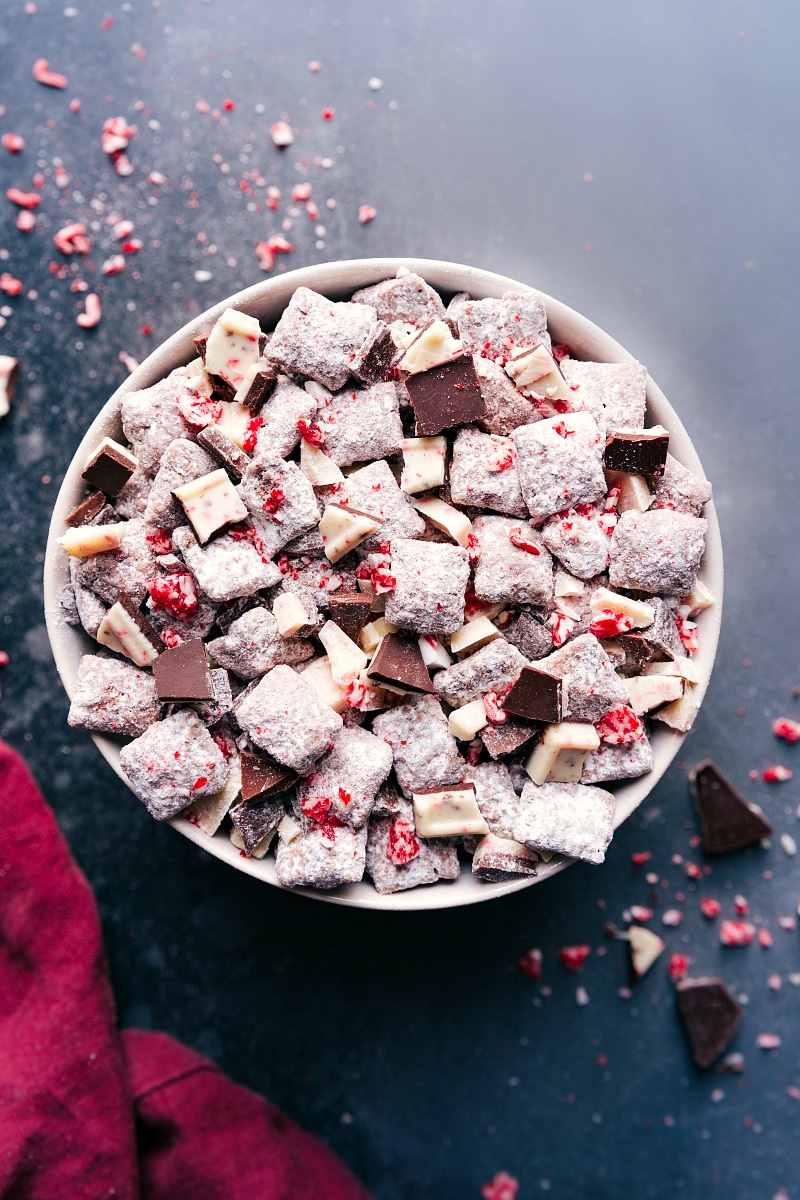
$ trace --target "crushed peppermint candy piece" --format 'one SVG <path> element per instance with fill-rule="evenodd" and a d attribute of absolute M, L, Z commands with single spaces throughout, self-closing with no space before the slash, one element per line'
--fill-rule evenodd
<path fill-rule="evenodd" d="M 733 947 L 747 946 L 752 942 L 756 934 L 756 928 L 752 923 L 745 921 L 724 920 L 721 924 L 719 931 L 719 939 L 722 945 Z"/>
<path fill-rule="evenodd" d="M 564 947 L 558 951 L 558 956 L 559 960 L 566 969 L 572 972 L 578 972 L 582 970 L 588 957 L 591 953 L 591 947 L 586 944 L 578 944 L 572 946 Z"/>

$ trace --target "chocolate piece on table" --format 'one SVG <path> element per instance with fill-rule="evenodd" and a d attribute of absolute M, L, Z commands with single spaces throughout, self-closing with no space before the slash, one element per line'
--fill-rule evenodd
<path fill-rule="evenodd" d="M 216 426 L 210 425 L 201 430 L 197 436 L 198 443 L 220 462 L 234 481 L 239 482 L 244 471 L 250 464 L 251 458 Z"/>
<path fill-rule="evenodd" d="M 736 850 L 757 843 L 775 831 L 763 813 L 757 806 L 749 804 L 737 789 L 727 780 L 710 760 L 705 760 L 690 773 L 690 782 L 700 815 L 703 851 L 708 854 L 716 854 Z"/>
<path fill-rule="evenodd" d="M 110 496 L 116 496 L 129 480 L 137 466 L 137 459 L 130 451 L 106 436 L 89 457 L 82 473 L 82 478 L 96 488 Z"/>
<path fill-rule="evenodd" d="M 626 670 L 632 669 L 634 674 L 641 674 L 654 658 L 656 651 L 640 632 L 630 632 L 616 635 L 615 640 L 625 654 L 626 659 L 625 666 Z"/>
<path fill-rule="evenodd" d="M 669 434 L 660 427 L 653 430 L 619 431 L 610 434 L 606 441 L 604 456 L 604 466 L 606 470 L 655 477 L 661 477 L 664 473 L 669 445 Z"/>
<path fill-rule="evenodd" d="M 297 773 L 279 763 L 268 755 L 243 751 L 240 757 L 242 800 L 246 802 L 258 798 L 270 797 L 287 789 L 298 779 Z"/>
<path fill-rule="evenodd" d="M 416 637 L 403 634 L 391 633 L 384 637 L 372 662 L 367 671 L 369 678 L 392 686 L 396 686 L 414 693 L 434 693 L 434 688 Z"/>
<path fill-rule="evenodd" d="M 331 619 L 338 625 L 351 640 L 357 643 L 359 633 L 369 621 L 373 597 L 367 594 L 358 592 L 336 592 L 330 594 L 328 598 Z"/>
<path fill-rule="evenodd" d="M 491 758 L 495 760 L 513 752 L 521 747 L 541 731 L 541 725 L 537 723 L 532 723 L 511 715 L 507 721 L 501 724 L 487 724 L 478 734 Z"/>
<path fill-rule="evenodd" d="M 201 639 L 192 639 L 177 646 L 163 651 L 152 665 L 158 698 L 162 700 L 210 700 L 214 698 L 213 682 L 206 659 L 205 647 Z"/>
<path fill-rule="evenodd" d="M 509 712 L 527 719 L 552 724 L 561 722 L 563 715 L 562 682 L 561 678 L 531 667 L 523 667 L 519 676 L 504 699 L 502 707 Z"/>
<path fill-rule="evenodd" d="M 485 406 L 476 372 L 471 357 L 466 355 L 442 365 L 408 376 L 404 382 L 416 417 L 417 431 L 420 436 L 432 436 L 460 424 L 467 424 L 485 415 Z"/>
<path fill-rule="evenodd" d="M 742 1008 L 729 992 L 721 979 L 712 977 L 695 978 L 685 978 L 678 983 L 676 989 L 677 1006 L 685 1027 L 694 1063 L 703 1068 L 710 1067 L 732 1040 L 738 1029 Z"/>
<path fill-rule="evenodd" d="M 87 497 L 69 513 L 65 519 L 66 524 L 71 527 L 78 527 L 92 521 L 102 510 L 106 502 L 105 494 L 99 490 L 92 493 Z"/>

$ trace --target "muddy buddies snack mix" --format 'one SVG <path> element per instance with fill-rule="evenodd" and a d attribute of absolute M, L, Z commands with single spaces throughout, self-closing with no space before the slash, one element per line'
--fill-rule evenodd
<path fill-rule="evenodd" d="M 551 342 L 543 297 L 533 291 L 492 299 L 442 298 L 423 278 L 404 270 L 342 302 L 299 287 L 269 337 L 249 315 L 229 309 L 195 341 L 200 357 L 121 402 L 121 440 L 103 438 L 85 463 L 86 494 L 77 498 L 60 545 L 72 557 L 62 611 L 99 644 L 81 660 L 69 724 L 124 739 L 120 763 L 135 793 L 160 821 L 183 814 L 208 836 L 228 836 L 243 856 L 274 855 L 280 885 L 329 889 L 369 877 L 381 896 L 457 878 L 466 860 L 482 884 L 529 878 L 555 855 L 602 863 L 613 830 L 614 784 L 652 770 L 651 720 L 685 731 L 696 713 L 696 614 L 714 601 L 700 580 L 711 488 L 669 454 L 669 431 L 646 426 L 646 370 L 638 364 L 584 363 Z"/>

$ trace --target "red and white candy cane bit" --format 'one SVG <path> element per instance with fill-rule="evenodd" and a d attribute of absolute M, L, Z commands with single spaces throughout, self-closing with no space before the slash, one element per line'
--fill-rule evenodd
<path fill-rule="evenodd" d="M 595 724 L 595 729 L 601 739 L 609 744 L 615 745 L 632 743 L 643 738 L 645 731 L 643 723 L 631 708 L 626 705 L 619 705 L 604 716 L 600 721 Z"/>
<path fill-rule="evenodd" d="M 93 328 L 97 326 L 101 320 L 102 312 L 99 298 L 96 293 L 87 293 L 85 300 L 85 312 L 77 314 L 76 321 L 80 327 L 87 329 Z"/>
<path fill-rule="evenodd" d="M 724 945 L 733 947 L 750 945 L 756 933 L 756 927 L 749 922 L 744 921 L 724 920 L 721 925 L 719 931 L 720 942 Z"/>
<path fill-rule="evenodd" d="M 65 255 L 70 255 L 74 252 L 87 255 L 91 250 L 92 242 L 85 236 L 86 232 L 85 224 L 73 223 L 64 227 L 54 235 L 53 240 L 58 250 Z"/>
<path fill-rule="evenodd" d="M 371 222 L 376 217 L 377 213 L 375 208 L 366 204 L 362 204 L 358 210 L 358 219 L 359 223 L 364 224 Z"/>
<path fill-rule="evenodd" d="M 533 541 L 530 537 L 523 534 L 521 527 L 514 527 L 509 532 L 509 539 L 513 545 L 527 552 L 538 556 L 541 552 L 539 547 Z"/>
<path fill-rule="evenodd" d="M 9 187 L 6 192 L 7 199 L 22 209 L 33 209 L 39 206 L 41 202 L 41 197 L 37 192 L 26 193 L 15 187 Z"/>
<path fill-rule="evenodd" d="M 487 692 L 483 697 L 484 710 L 489 721 L 494 724 L 504 724 L 508 719 L 508 713 L 503 709 L 502 704 L 511 689 L 511 684 L 503 688 Z"/>
<path fill-rule="evenodd" d="M 26 233 L 32 232 L 36 224 L 36 219 L 33 213 L 24 209 L 19 212 L 16 222 L 16 226 L 19 231 Z"/>
<path fill-rule="evenodd" d="M 63 89 L 67 87 L 68 83 L 67 77 L 59 73 L 50 70 L 50 65 L 48 60 L 44 58 L 39 58 L 34 63 L 32 69 L 33 78 L 39 83 L 45 86 L 59 89 Z"/>
<path fill-rule="evenodd" d="M 23 137 L 15 133 L 10 131 L 3 134 L 2 139 L 2 145 L 9 153 L 16 154 L 20 153 L 24 148 L 25 143 Z"/>
<path fill-rule="evenodd" d="M 551 616 L 549 621 L 552 631 L 552 639 L 554 647 L 557 649 L 564 645 L 571 635 L 574 628 L 574 622 L 563 613 L 557 610 Z"/>
<path fill-rule="evenodd" d="M 800 741 L 800 723 L 789 718 L 783 717 L 777 719 L 773 722 L 772 729 L 773 735 L 783 739 L 790 743 L 795 743 Z M 0 279 L 0 287 L 2 287 L 2 279 Z"/>
<path fill-rule="evenodd" d="M 3 272 L 0 276 L 0 291 L 10 296 L 16 296 L 20 295 L 23 289 L 22 281 L 14 277 L 7 272 Z"/>

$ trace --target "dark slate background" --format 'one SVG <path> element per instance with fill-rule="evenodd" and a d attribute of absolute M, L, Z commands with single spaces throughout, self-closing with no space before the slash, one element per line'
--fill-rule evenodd
<path fill-rule="evenodd" d="M 795 782 L 769 786 L 747 776 L 773 762 L 796 764 L 797 749 L 772 739 L 771 717 L 797 714 L 797 509 L 796 260 L 800 240 L 797 53 L 800 10 L 786 0 L 656 4 L 453 0 L 407 3 L 117 2 L 39 0 L 33 15 L 20 0 L 5 4 L 0 39 L 0 128 L 26 137 L 22 155 L 0 154 L 5 189 L 45 174 L 36 232 L 20 234 L 5 198 L 1 268 L 24 281 L 24 295 L 3 301 L 0 350 L 24 359 L 16 408 L 0 428 L 3 552 L 0 646 L 6 650 L 0 733 L 26 754 L 98 896 L 122 1024 L 167 1030 L 214 1058 L 237 1080 L 261 1091 L 336 1149 L 381 1200 L 471 1198 L 501 1168 L 519 1178 L 521 1200 L 546 1192 L 563 1200 L 593 1197 L 721 1196 L 729 1200 L 799 1197 L 798 1058 L 797 934 L 776 925 L 800 900 L 797 863 L 776 844 L 718 861 L 699 887 L 672 856 L 699 861 L 685 769 L 710 753 L 782 831 L 797 835 Z M 605 868 L 575 867 L 541 888 L 466 910 L 402 916 L 349 911 L 274 891 L 235 873 L 150 819 L 83 734 L 71 731 L 43 625 L 41 571 L 50 504 L 85 425 L 126 373 L 119 352 L 139 358 L 194 313 L 260 276 L 253 243 L 281 229 L 292 182 L 312 181 L 324 236 L 301 210 L 276 269 L 339 258 L 410 254 L 474 263 L 537 285 L 595 319 L 643 361 L 681 413 L 714 484 L 727 558 L 725 617 L 715 678 L 681 760 L 614 840 Z M 694 973 L 718 973 L 749 1002 L 736 1044 L 747 1060 L 741 1077 L 697 1072 L 688 1059 L 663 958 L 627 1002 L 624 946 L 605 940 L 602 924 L 650 898 L 649 868 L 662 904 L 685 912 L 680 929 L 660 929 L 670 949 L 690 954 Z M 724 950 L 697 907 L 700 895 L 718 896 L 728 917 L 738 893 L 776 937 L 773 949 Z M 122 113 L 139 128 L 129 150 L 135 173 L 121 180 L 99 148 L 102 120 Z M 66 279 L 50 273 L 53 231 L 72 219 L 91 224 L 92 256 L 68 261 Z M 144 247 L 121 276 L 103 277 L 98 268 L 117 247 L 110 215 L 133 219 Z M 104 320 L 94 332 L 78 329 L 72 279 L 86 279 L 102 298 Z M 586 941 L 595 948 L 581 977 L 570 976 L 556 961 L 559 946 Z M 546 969 L 539 987 L 514 970 L 515 959 L 530 945 L 543 948 Z M 34 83 L 30 65 L 42 55 L 70 78 L 64 93 Z M 280 212 L 264 210 L 265 188 L 240 189 L 246 171 L 283 190 Z M 273 148 L 268 126 L 285 115 L 298 135 L 285 154 Z M 783 1045 L 770 1055 L 755 1047 L 759 1032 L 778 1032 Z M 59 192 L 52 175 L 59 158 L 72 181 Z M 355 217 L 364 202 L 378 211 L 365 227 Z M 630 854 L 647 849 L 654 858 L 634 868 Z M 590 1005 L 575 1005 L 576 984 L 587 987 Z M 153 169 L 169 179 L 161 188 L 146 182 Z"/>

